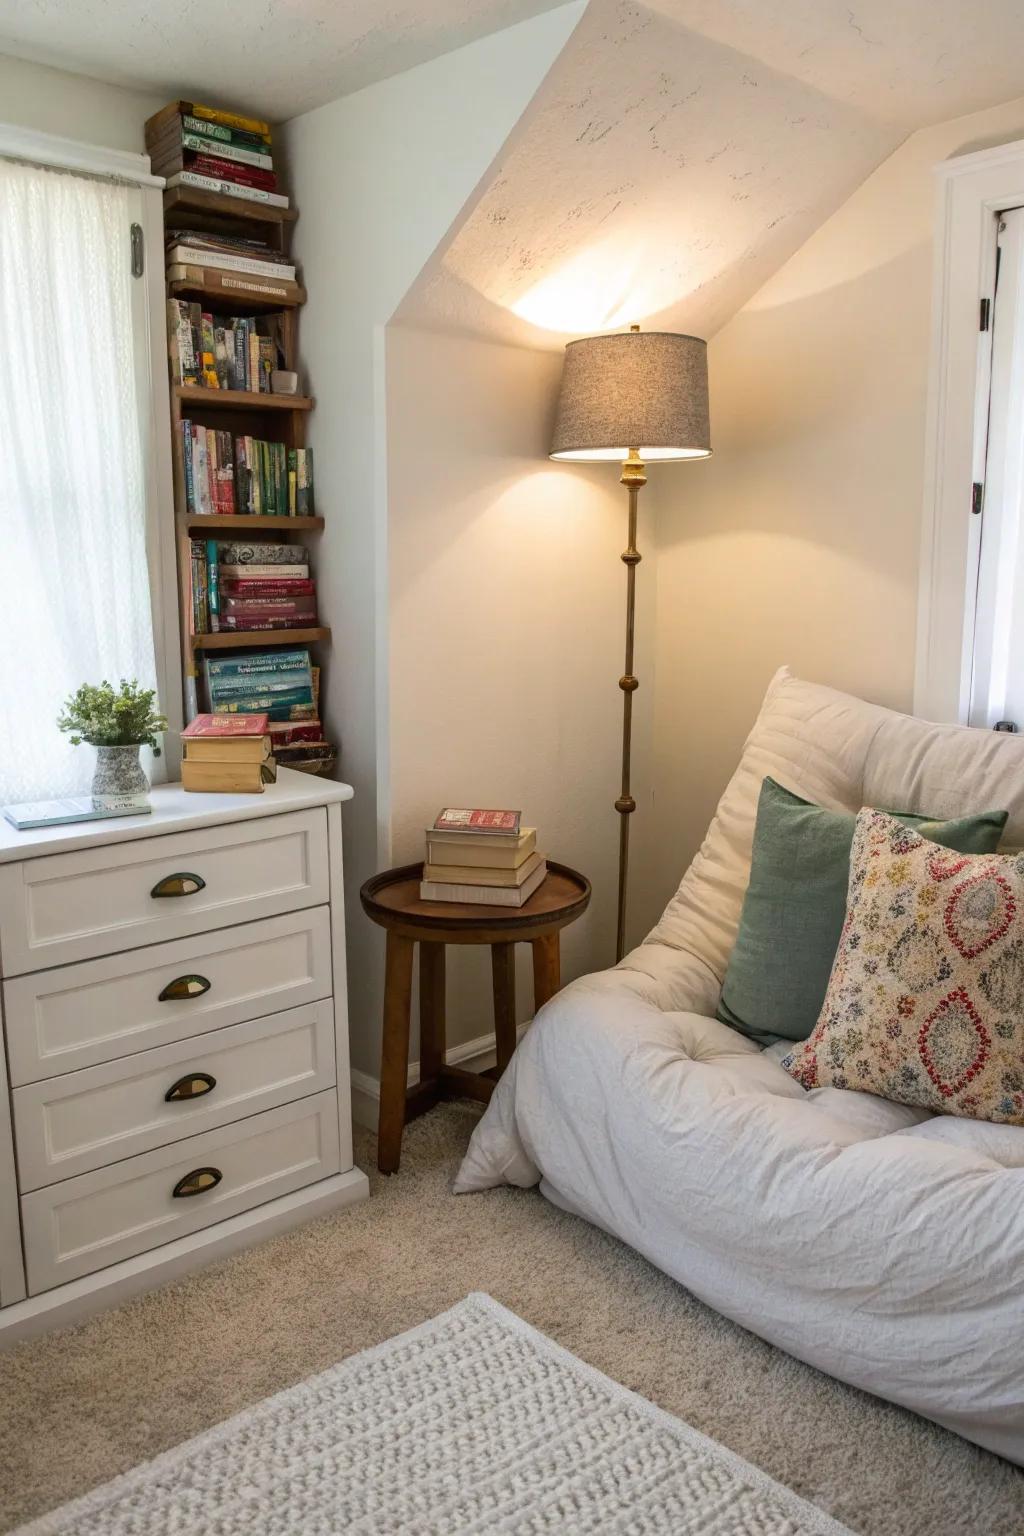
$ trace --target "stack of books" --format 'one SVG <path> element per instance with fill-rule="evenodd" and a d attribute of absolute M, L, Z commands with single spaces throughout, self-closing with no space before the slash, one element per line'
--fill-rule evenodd
<path fill-rule="evenodd" d="M 432 827 L 427 829 L 426 859 L 419 893 L 423 900 L 517 908 L 525 904 L 546 878 L 547 860 L 536 850 L 536 828 L 522 827 L 520 811 L 447 808 L 440 812 Z"/>
<path fill-rule="evenodd" d="M 145 124 L 145 141 L 154 174 L 165 176 L 168 187 L 184 186 L 286 208 L 289 199 L 280 192 L 273 166 L 271 128 L 266 121 L 218 109 L 201 103 L 179 100 L 158 111 Z"/>
<path fill-rule="evenodd" d="M 181 771 L 183 788 L 188 791 L 211 793 L 262 793 L 265 782 L 275 782 L 276 766 L 272 756 L 267 713 L 248 714 L 199 714 L 182 733 L 184 754 Z"/>
<path fill-rule="evenodd" d="M 246 435 L 233 437 L 229 432 L 206 427 L 186 419 L 181 424 L 186 509 L 191 516 L 212 515 L 315 516 L 313 481 L 313 454 L 310 448 L 288 449 L 283 442 L 269 442 Z"/>
<path fill-rule="evenodd" d="M 169 227 L 165 232 L 166 274 L 169 282 L 195 282 L 190 268 L 211 269 L 217 272 L 239 273 L 294 282 L 297 270 L 289 257 L 271 247 L 267 242 L 256 238 Z"/>
<path fill-rule="evenodd" d="M 191 566 L 192 633 L 201 634 L 236 631 L 256 632 L 317 626 L 316 582 L 310 576 L 307 550 L 302 546 L 278 543 L 230 543 L 194 538 L 190 540 Z"/>
<path fill-rule="evenodd" d="M 258 316 L 224 316 L 204 309 L 198 301 L 173 297 L 168 300 L 168 328 L 171 382 L 187 386 L 254 392 L 271 392 L 271 372 L 286 367 L 279 315 L 274 313 Z"/>
<path fill-rule="evenodd" d="M 319 711 L 319 668 L 312 667 L 308 649 L 281 650 L 256 653 L 235 653 L 229 656 L 205 656 L 203 664 L 208 704 L 213 715 L 266 715 L 273 756 L 279 765 L 315 774 L 329 774 L 337 760 L 337 746 L 324 740 Z"/>

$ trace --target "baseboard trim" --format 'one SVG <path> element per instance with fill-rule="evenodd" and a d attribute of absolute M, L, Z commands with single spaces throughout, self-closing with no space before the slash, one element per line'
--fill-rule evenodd
<path fill-rule="evenodd" d="M 53 1328 L 64 1327 L 137 1294 L 302 1224 L 369 1197 L 368 1176 L 357 1166 L 204 1229 L 2 1309 L 0 1313 L 0 1351 L 22 1339 Z"/>
<path fill-rule="evenodd" d="M 379 1110 L 380 1090 L 379 1079 L 353 1068 L 351 1074 L 353 1121 L 364 1128 L 376 1131 Z M 447 1064 L 474 1071 L 485 1071 L 496 1064 L 496 1038 L 492 1032 L 448 1049 L 445 1057 Z M 408 1087 L 419 1082 L 420 1069 L 418 1060 L 410 1063 L 407 1078 Z M 517 1038 L 521 1039 L 529 1025 L 524 1023 L 518 1027 Z"/>

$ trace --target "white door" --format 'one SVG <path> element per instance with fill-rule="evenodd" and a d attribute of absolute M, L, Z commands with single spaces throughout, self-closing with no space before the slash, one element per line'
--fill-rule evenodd
<path fill-rule="evenodd" d="M 977 578 L 971 695 L 969 724 L 991 728 L 1001 724 L 1024 729 L 1024 425 L 1024 208 L 1013 208 L 1000 215 L 995 296 L 992 314 L 991 384 L 983 487 L 975 494 L 981 508 L 981 534 Z"/>

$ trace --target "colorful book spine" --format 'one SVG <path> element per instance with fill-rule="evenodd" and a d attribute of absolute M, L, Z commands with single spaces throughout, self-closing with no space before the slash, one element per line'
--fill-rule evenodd
<path fill-rule="evenodd" d="M 237 197 L 247 201 L 261 202 L 271 206 L 287 208 L 289 201 L 287 195 L 267 191 L 258 187 L 246 186 L 219 176 L 206 175 L 194 170 L 186 170 L 173 173 L 165 179 L 169 188 L 184 186 L 225 196 Z"/>
<path fill-rule="evenodd" d="M 210 630 L 215 633 L 220 630 L 220 601 L 218 571 L 218 546 L 215 540 L 209 539 L 205 541 L 205 553 L 207 596 L 209 612 Z"/>
<path fill-rule="evenodd" d="M 258 149 L 263 153 L 269 154 L 269 141 L 266 136 L 212 122 L 190 114 L 184 114 L 181 119 L 182 132 L 196 134 L 212 141 L 223 144 L 228 143 Z"/>
<path fill-rule="evenodd" d="M 213 143 L 207 136 L 188 131 L 183 124 L 181 143 L 183 149 L 196 152 L 203 158 L 213 157 L 221 161 L 225 160 L 253 167 L 268 172 L 272 171 L 273 163 L 271 154 L 225 140 Z"/>
<path fill-rule="evenodd" d="M 185 490 L 186 511 L 194 516 L 196 512 L 194 473 L 193 468 L 193 452 L 192 425 L 190 421 L 184 419 L 180 425 L 182 441 L 184 488 Z"/>

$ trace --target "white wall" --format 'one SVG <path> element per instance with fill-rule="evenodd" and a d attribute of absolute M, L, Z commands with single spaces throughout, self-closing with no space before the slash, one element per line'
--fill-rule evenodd
<path fill-rule="evenodd" d="M 119 88 L 91 78 L 0 54 L 0 121 L 93 144 L 144 153 L 144 121 L 166 104 L 165 96 Z"/>
<path fill-rule="evenodd" d="M 391 858 L 387 725 L 387 507 L 383 327 L 419 271 L 457 216 L 574 27 L 584 7 L 579 0 L 292 120 L 279 135 L 300 217 L 294 242 L 310 297 L 301 322 L 301 349 L 309 384 L 318 399 L 309 437 L 316 456 L 318 502 L 329 523 L 317 562 L 322 608 L 333 628 L 333 641 L 326 668 L 324 713 L 342 745 L 342 773 L 356 788 L 356 798 L 346 810 L 349 969 L 354 1065 L 377 1076 L 382 978 L 382 938 L 358 910 L 358 886 Z"/>
<path fill-rule="evenodd" d="M 933 166 L 946 157 L 1024 136 L 1024 100 L 917 132 L 870 177 L 710 344 L 709 358 L 714 460 L 658 475 L 658 617 L 655 800 L 666 835 L 651 861 L 643 902 L 653 918 L 697 847 L 772 673 L 780 665 L 901 710 L 911 708 L 932 282 Z"/>
<path fill-rule="evenodd" d="M 393 326 L 387 336 L 390 558 L 390 700 L 393 857 L 397 864 L 423 858 L 424 829 L 444 803 L 521 807 L 525 824 L 538 826 L 541 851 L 588 874 L 595 892 L 589 912 L 563 934 L 564 977 L 613 963 L 618 824 L 613 804 L 619 788 L 624 619 L 626 502 L 616 466 L 564 466 L 548 461 L 552 410 L 561 370 L 561 355 Z M 478 1039 L 492 1030 L 488 952 L 463 950 L 449 956 L 449 1043 Z M 635 780 L 641 800 L 649 769 L 650 688 L 635 697 Z M 640 565 L 640 636 L 653 639 L 653 586 Z M 521 946 L 518 997 L 520 1021 L 533 1013 L 528 951 Z"/>

